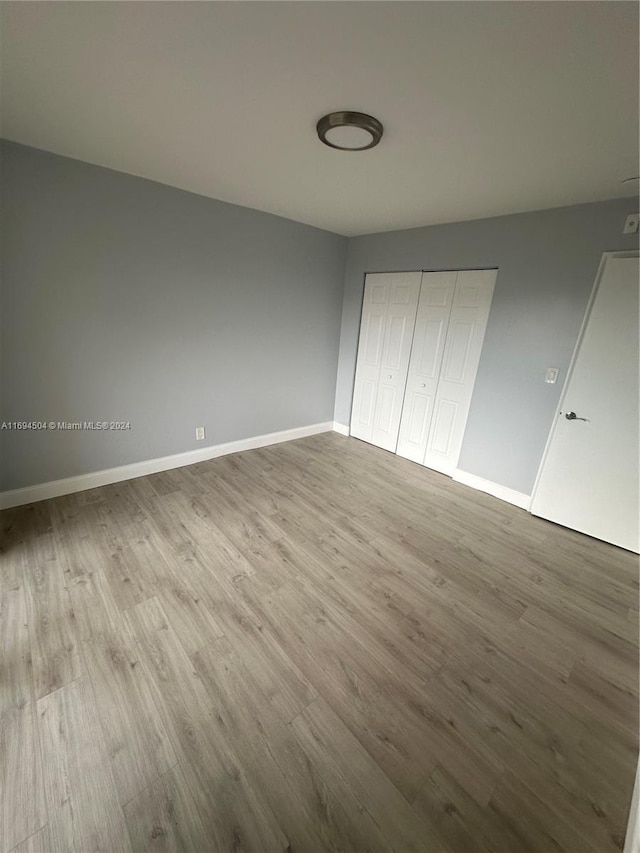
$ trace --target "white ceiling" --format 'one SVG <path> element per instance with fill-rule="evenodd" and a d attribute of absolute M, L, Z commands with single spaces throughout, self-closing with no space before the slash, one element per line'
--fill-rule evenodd
<path fill-rule="evenodd" d="M 631 2 L 77 2 L 2 2 L 2 136 L 19 142 L 349 235 L 483 217 L 635 194 L 638 182 L 622 185 L 620 180 L 638 173 L 638 4 Z M 320 144 L 314 126 L 321 115 L 340 108 L 368 112 L 382 120 L 386 131 L 379 147 L 360 153 L 335 151 Z"/>

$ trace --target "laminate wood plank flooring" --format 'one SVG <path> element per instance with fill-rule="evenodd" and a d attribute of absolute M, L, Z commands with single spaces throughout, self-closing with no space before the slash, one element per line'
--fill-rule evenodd
<path fill-rule="evenodd" d="M 26 839 L 16 847 L 13 848 L 12 853 L 47 853 L 51 848 L 49 841 L 49 830 L 48 825 L 43 827 L 38 831 Z"/>
<path fill-rule="evenodd" d="M 638 754 L 638 557 L 553 524 L 363 442 L 327 433 L 5 511 L 0 559 L 0 853 L 187 853 L 613 853 L 622 849 Z"/>
<path fill-rule="evenodd" d="M 166 853 L 202 853 L 202 843 L 205 836 L 205 830 L 192 797 L 188 794 L 188 783 L 180 766 L 177 764 L 145 788 L 125 805 L 124 812 L 134 850 L 149 850 Z"/>
<path fill-rule="evenodd" d="M 131 847 L 101 724 L 101 720 L 90 677 L 84 676 L 38 700 L 37 704 L 42 756 L 42 764 L 48 812 L 51 850 L 82 850 L 93 853 L 109 850 L 115 853 L 130 853 Z"/>

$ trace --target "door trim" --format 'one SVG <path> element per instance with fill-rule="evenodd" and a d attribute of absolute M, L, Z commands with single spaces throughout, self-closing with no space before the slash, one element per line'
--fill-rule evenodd
<path fill-rule="evenodd" d="M 640 252 L 632 250 L 604 252 L 601 258 L 582 322 L 576 343 L 574 347 L 566 375 L 545 446 L 538 469 L 531 496 L 529 511 L 533 514 L 533 509 L 543 470 L 548 457 L 551 444 L 554 437 L 559 420 L 558 416 L 563 407 L 577 360 L 583 341 L 596 297 L 607 262 L 611 259 L 617 259 L 636 258 L 640 257 Z"/>

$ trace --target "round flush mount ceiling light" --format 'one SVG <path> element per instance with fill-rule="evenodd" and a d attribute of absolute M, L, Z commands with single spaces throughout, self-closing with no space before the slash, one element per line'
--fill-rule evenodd
<path fill-rule="evenodd" d="M 338 111 L 326 115 L 319 120 L 316 127 L 318 136 L 323 143 L 330 147 L 341 150 L 357 151 L 370 149 L 378 144 L 383 134 L 383 127 L 380 121 L 373 117 L 363 113 L 347 111 Z"/>

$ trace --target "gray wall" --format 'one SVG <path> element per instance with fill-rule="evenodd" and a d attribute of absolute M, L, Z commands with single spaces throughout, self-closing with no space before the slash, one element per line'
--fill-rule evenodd
<path fill-rule="evenodd" d="M 129 432 L 2 432 L 3 489 L 10 489 L 278 430 L 332 420 L 342 305 L 346 239 L 325 231 L 55 155 L 5 142 L 1 147 L 3 239 L 2 252 L 2 420 L 130 420 Z M 195 443 L 195 426 L 206 426 L 207 441 Z"/>
<path fill-rule="evenodd" d="M 498 278 L 459 464 L 463 470 L 527 494 L 531 492 L 602 253 L 606 251 L 638 248 L 637 236 L 622 236 L 625 216 L 638 210 L 637 197 L 605 202 L 453 224 L 369 235 L 350 239 L 348 251 L 335 414 L 335 421 L 349 424 L 364 278 L 366 272 L 498 267 Z M 560 367 L 560 376 L 557 385 L 544 384 L 546 367 Z"/>
<path fill-rule="evenodd" d="M 621 235 L 624 218 L 639 207 L 634 198 L 533 213 L 358 237 L 349 240 L 345 277 L 346 240 L 328 232 L 4 141 L 0 148 L 2 218 L 2 392 L 0 420 L 127 420 L 132 426 L 131 432 L 0 432 L 3 489 L 11 489 L 259 434 L 334 419 L 342 423 L 349 423 L 364 275 L 370 271 L 499 267 L 496 289 L 459 466 L 464 470 L 525 493 L 531 490 L 602 251 L 637 248 L 637 237 Z M 543 383 L 548 365 L 562 369 L 557 386 Z M 207 441 L 195 443 L 194 427 L 206 426 Z"/>

